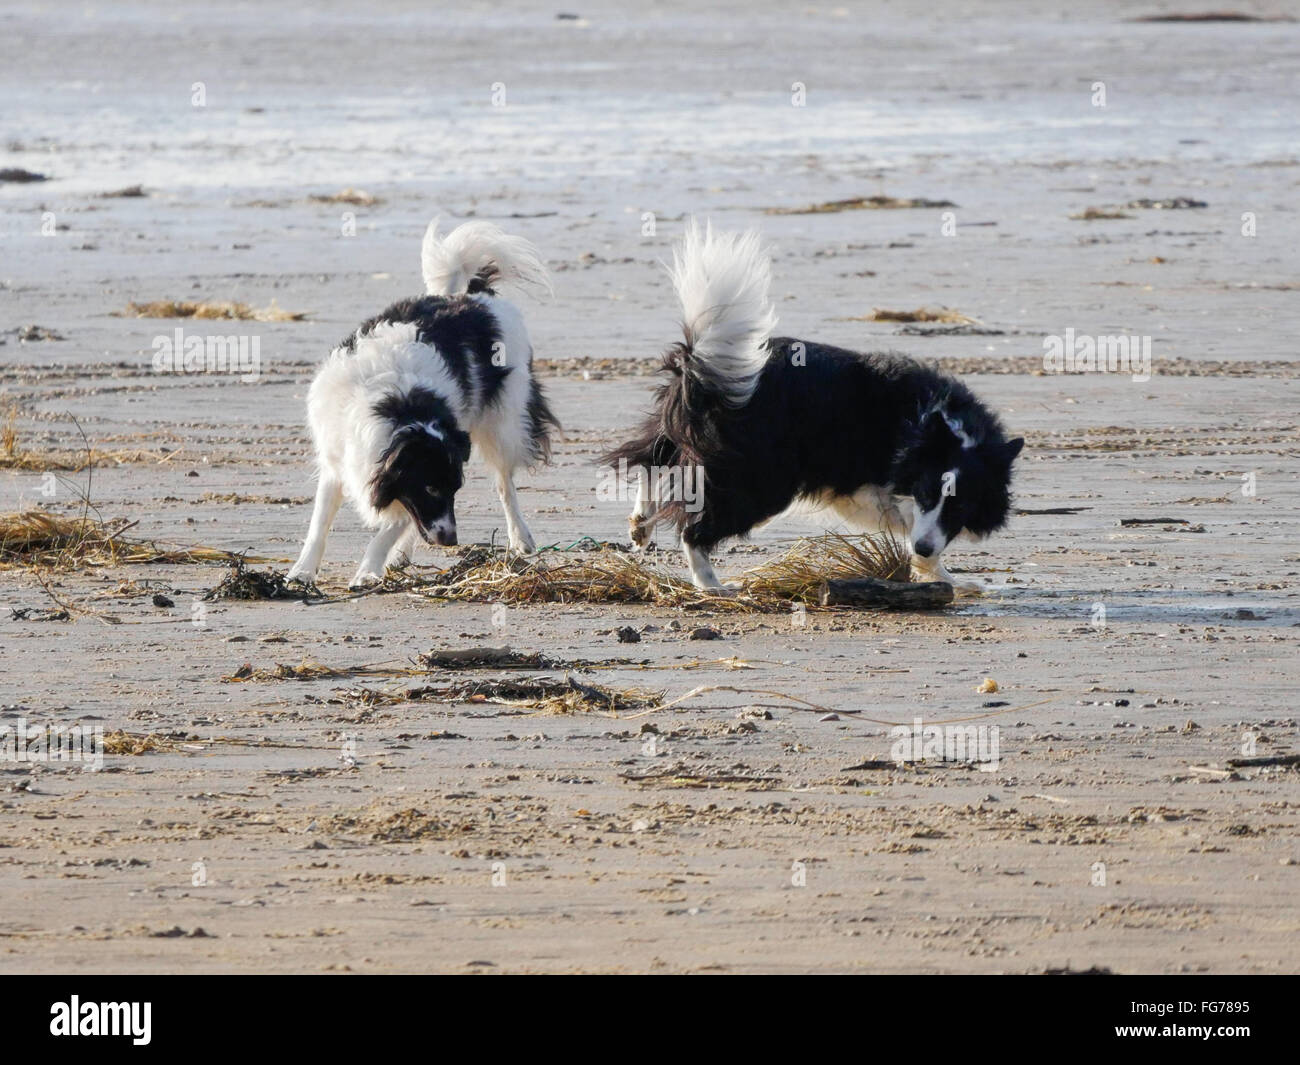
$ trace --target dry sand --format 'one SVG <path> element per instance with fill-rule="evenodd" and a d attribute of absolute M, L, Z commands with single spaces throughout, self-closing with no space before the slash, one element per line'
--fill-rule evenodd
<path fill-rule="evenodd" d="M 987 544 L 954 546 L 949 565 L 988 582 L 990 593 L 937 616 L 811 612 L 801 628 L 792 618 L 620 606 L 437 604 L 398 593 L 327 602 L 200 602 L 222 567 L 158 564 L 57 573 L 48 591 L 23 567 L 0 571 L 0 724 L 92 723 L 162 739 L 158 750 L 106 757 L 104 767 L 0 764 L 0 971 L 718 971 L 1026 972 L 1099 966 L 1118 972 L 1279 972 L 1297 969 L 1300 777 L 1294 766 L 1195 772 L 1240 756 L 1247 732 L 1263 757 L 1297 750 L 1298 525 L 1295 198 L 1299 166 L 1282 104 L 1296 27 L 1133 27 L 1112 4 L 1078 23 L 1010 3 L 876 23 L 827 11 L 732 19 L 726 9 L 655 10 L 632 21 L 584 4 L 585 27 L 494 5 L 460 15 L 446 38 L 395 5 L 352 17 L 327 4 L 290 46 L 247 12 L 203 36 L 189 14 L 154 20 L 141 4 L 52 30 L 30 13 L 0 37 L 0 90 L 37 113 L 42 82 L 57 135 L 2 156 L 52 181 L 0 188 L 5 233 L 0 403 L 16 405 L 20 447 L 71 454 L 80 443 L 70 413 L 99 449 L 140 452 L 96 464 L 90 493 L 104 515 L 139 521 L 132 534 L 292 559 L 305 529 L 313 481 L 301 410 L 315 361 L 358 321 L 417 287 L 417 238 L 429 215 L 493 217 L 536 240 L 557 272 L 554 301 L 521 300 L 564 433 L 552 466 L 525 477 L 521 496 L 540 544 L 621 537 L 627 505 L 599 501 L 594 460 L 647 402 L 647 361 L 674 338 L 668 289 L 659 267 L 686 211 L 762 228 L 777 246 L 775 290 L 784 333 L 947 360 L 1028 441 L 1015 487 L 1027 513 Z M 575 677 L 679 695 L 700 684 L 784 692 L 841 711 L 836 721 L 774 696 L 713 692 L 645 717 L 537 714 L 491 703 L 367 702 L 355 689 L 406 690 L 430 677 L 228 680 L 241 665 L 405 666 L 429 649 L 492 645 L 574 660 L 632 659 Z M 340 154 L 298 132 L 278 172 L 261 121 L 297 128 L 283 110 L 352 108 L 363 141 L 370 95 L 384 120 L 438 123 L 412 71 L 437 58 L 439 96 L 472 138 L 490 121 L 538 142 L 468 181 L 468 163 L 417 175 L 401 146 Z M 161 136 L 157 161 L 78 125 L 77 83 L 40 65 L 31 35 L 44 33 L 93 98 L 142 116 L 205 73 L 215 112 L 252 125 L 248 180 L 201 178 L 223 135 Z M 907 123 L 1008 115 L 1011 130 L 889 150 L 832 122 L 800 135 L 785 86 L 796 80 Z M 891 756 L 886 722 L 944 721 L 993 711 L 1002 749 L 997 771 L 942 765 L 853 769 Z M 258 381 L 153 373 L 151 343 L 175 329 L 259 336 L 265 368 Z M 1044 336 L 1064 331 L 1153 335 L 1153 377 L 1041 375 Z M 115 318 L 130 300 L 224 299 L 309 313 L 306 321 L 230 323 Z M 1082 139 L 1016 132 L 1017 116 L 1059 108 L 1111 69 L 1114 108 Z M 945 238 L 937 208 L 770 216 L 762 210 L 879 194 L 957 201 L 960 230 Z M 0 472 L 1 512 L 36 504 L 73 514 L 88 473 L 66 472 L 46 499 L 40 469 Z M 891 322 L 848 321 L 879 309 L 944 306 L 975 317 L 996 335 L 918 336 Z M 716 559 L 724 578 L 772 556 L 819 520 L 793 515 Z M 500 514 L 477 461 L 458 508 L 463 541 L 500 539 Z M 365 537 L 346 510 L 331 540 L 321 585 L 341 595 Z M 1071 221 L 1087 207 L 1180 196 L 1206 200 L 1206 209 L 1129 209 L 1130 220 Z M 483 98 L 498 61 L 524 115 L 494 115 Z M 614 150 L 614 89 L 651 116 Z M 307 201 L 351 186 L 383 200 L 352 209 Z M 51 607 L 50 592 L 74 608 L 70 621 L 10 617 L 11 609 Z M 135 183 L 148 195 L 100 200 L 91 192 Z M 64 339 L 21 341 L 16 329 L 34 322 Z M 358 211 L 358 236 L 340 237 L 340 209 Z M 43 210 L 71 228 L 37 236 Z M 1242 212 L 1258 213 L 1258 235 L 1240 236 Z M 958 64 L 934 42 L 968 41 Z M 687 144 L 672 118 L 710 133 Z M 641 236 L 641 211 L 657 212 L 657 234 Z M 1257 136 L 1232 125 L 1233 114 L 1256 116 Z M 388 61 L 361 63 L 358 39 Z M 1120 525 L 1164 516 L 1189 524 Z"/>

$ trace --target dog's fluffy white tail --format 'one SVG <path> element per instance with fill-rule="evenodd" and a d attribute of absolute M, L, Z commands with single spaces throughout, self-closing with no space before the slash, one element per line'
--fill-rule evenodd
<path fill-rule="evenodd" d="M 676 250 L 670 275 L 682 312 L 682 323 L 690 356 L 685 361 L 686 370 L 721 397 L 728 406 L 744 406 L 752 397 L 767 357 L 766 344 L 778 320 L 768 295 L 772 267 L 757 232 L 715 233 L 710 223 L 703 230 L 691 219 Z"/>
<path fill-rule="evenodd" d="M 483 221 L 473 221 L 462 224 L 443 237 L 438 234 L 438 219 L 433 219 L 425 233 L 421 251 L 422 271 L 428 295 L 451 296 L 465 294 L 476 277 L 488 286 L 498 281 L 514 281 L 539 284 L 549 292 L 551 288 L 548 273 L 537 248 L 527 239 L 507 234 L 494 224 Z"/>

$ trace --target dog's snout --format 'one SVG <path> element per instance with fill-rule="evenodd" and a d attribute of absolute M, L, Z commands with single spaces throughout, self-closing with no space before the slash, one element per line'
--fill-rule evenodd
<path fill-rule="evenodd" d="M 914 553 L 920 557 L 925 558 L 931 557 L 934 553 L 934 546 L 927 541 L 922 541 L 913 545 Z"/>
<path fill-rule="evenodd" d="M 438 545 L 443 546 L 453 546 L 457 545 L 457 533 L 454 526 L 449 528 L 443 527 L 438 528 L 435 533 L 435 538 Z"/>

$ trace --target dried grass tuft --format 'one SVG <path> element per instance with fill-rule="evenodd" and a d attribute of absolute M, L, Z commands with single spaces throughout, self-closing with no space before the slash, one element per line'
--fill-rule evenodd
<path fill-rule="evenodd" d="M 339 192 L 332 194 L 313 194 L 309 198 L 312 202 L 335 205 L 339 204 L 357 206 L 374 206 L 383 202 L 380 198 L 361 190 L 349 187 Z"/>
<path fill-rule="evenodd" d="M 906 583 L 911 581 L 911 551 L 907 544 L 888 534 L 849 536 L 834 533 L 799 541 L 780 558 L 750 570 L 743 577 L 746 592 L 812 604 L 818 602 L 821 586 L 825 581 L 870 578 Z"/>
<path fill-rule="evenodd" d="M 753 605 L 743 606 L 733 597 L 702 592 L 685 579 L 650 568 L 631 554 L 605 549 L 582 558 L 551 554 L 530 558 L 483 548 L 470 548 L 447 571 L 411 586 L 412 593 L 430 598 L 478 602 L 485 601 L 523 604 L 540 602 L 643 603 L 671 606 L 698 606 L 706 603 L 721 610 L 754 609 Z"/>
<path fill-rule="evenodd" d="M 151 752 L 170 749 L 172 745 L 152 734 L 145 735 L 126 732 L 122 730 L 114 730 L 104 735 L 103 748 L 106 755 L 140 755 Z"/>
<path fill-rule="evenodd" d="M 159 300 L 147 302 L 129 302 L 125 312 L 121 312 L 121 316 L 141 318 L 183 318 L 225 320 L 249 320 L 263 322 L 299 321 L 306 318 L 305 312 L 292 312 L 281 309 L 274 299 L 268 307 L 258 309 L 237 301 L 190 301 Z"/>
<path fill-rule="evenodd" d="M 649 567 L 639 556 L 605 548 L 582 558 L 551 554 L 530 558 L 478 547 L 467 549 L 453 566 L 432 578 L 414 582 L 407 576 L 393 586 L 423 597 L 461 601 L 526 604 L 539 602 L 638 603 L 735 613 L 785 611 L 793 600 L 815 605 L 822 582 L 831 579 L 875 578 L 907 582 L 910 578 L 910 549 L 891 536 L 829 534 L 798 541 L 784 556 L 745 573 L 736 594 L 702 592 L 684 578 Z"/>
<path fill-rule="evenodd" d="M 19 566 L 65 569 L 80 566 L 114 566 L 126 564 L 160 563 L 234 562 L 242 558 L 231 552 L 200 545 L 187 547 L 163 546 L 155 542 L 128 538 L 122 534 L 136 523 L 121 519 L 105 522 L 85 516 L 69 518 L 37 509 L 17 514 L 0 515 L 0 567 Z"/>

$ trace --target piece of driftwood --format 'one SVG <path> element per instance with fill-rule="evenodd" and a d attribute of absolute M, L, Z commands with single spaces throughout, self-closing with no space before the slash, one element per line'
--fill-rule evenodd
<path fill-rule="evenodd" d="M 1176 524 L 1187 525 L 1191 523 L 1187 519 L 1172 517 L 1153 517 L 1151 518 L 1126 518 L 1120 519 L 1119 526 L 1126 527 L 1131 527 L 1143 525 L 1166 524 Z"/>
<path fill-rule="evenodd" d="M 906 583 L 869 578 L 827 580 L 821 587 L 819 601 L 822 606 L 863 606 L 899 610 L 922 610 L 937 609 L 950 605 L 954 598 L 954 587 L 946 582 Z"/>
<path fill-rule="evenodd" d="M 1188 765 L 1187 771 L 1199 775 L 1224 780 L 1237 780 L 1242 779 L 1233 770 L 1220 768 L 1215 766 L 1208 766 Z"/>
<path fill-rule="evenodd" d="M 1249 757 L 1229 759 L 1225 762 L 1229 767 L 1238 768 L 1269 766 L 1281 766 L 1300 765 L 1300 754 L 1284 754 L 1272 756 Z"/>

